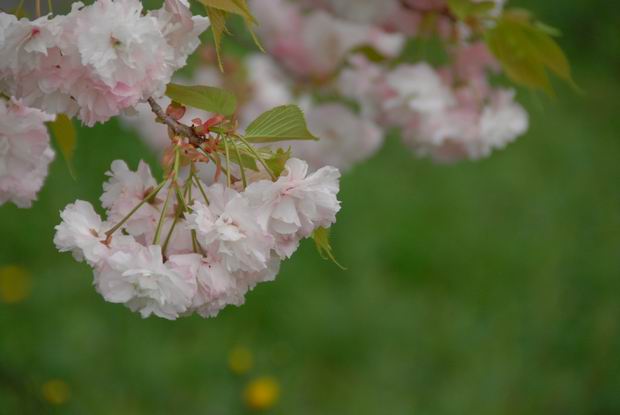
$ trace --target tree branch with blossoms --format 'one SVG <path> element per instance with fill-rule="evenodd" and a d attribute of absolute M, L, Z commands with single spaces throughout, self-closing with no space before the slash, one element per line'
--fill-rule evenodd
<path fill-rule="evenodd" d="M 155 315 L 169 320 L 196 313 L 204 317 L 214 316 L 226 305 L 239 305 L 257 283 L 274 280 L 281 262 L 293 255 L 302 239 L 313 238 L 321 255 L 336 262 L 327 237 L 339 211 L 339 168 L 346 169 L 377 152 L 388 129 L 400 128 L 404 141 L 420 155 L 444 162 L 485 157 L 527 131 L 528 118 L 511 89 L 491 85 L 488 76 L 502 71 L 512 82 L 552 93 L 548 72 L 574 85 L 567 59 L 552 37 L 558 33 L 523 10 L 504 9 L 502 1 L 466 0 L 309 0 L 298 4 L 283 0 L 256 0 L 254 17 L 245 0 L 199 0 L 209 17 L 191 14 L 189 0 L 165 0 L 158 10 L 144 10 L 140 0 L 97 0 L 88 6 L 76 1 L 68 14 L 40 16 L 40 0 L 35 1 L 36 20 L 0 12 L 0 204 L 10 201 L 21 207 L 30 207 L 42 185 L 54 155 L 46 123 L 70 166 L 77 138 L 71 119 L 79 119 L 86 128 L 126 113 L 140 113 L 148 138 L 162 138 L 164 177 L 158 181 L 144 161 L 134 171 L 122 160 L 113 161 L 100 200 L 106 214 L 101 218 L 89 202 L 78 200 L 64 208 L 54 239 L 57 248 L 92 266 L 95 288 L 108 302 L 121 303 L 145 317 Z M 245 71 L 222 54 L 221 43 L 230 14 L 242 17 L 257 47 L 263 49 L 253 29 L 261 21 L 258 33 L 271 55 L 249 55 Z M 211 81 L 189 85 L 172 82 L 176 71 L 187 66 L 188 56 L 201 46 L 200 36 L 209 28 L 213 34 L 215 59 L 200 48 L 209 68 L 198 68 L 195 78 L 205 75 Z M 404 44 L 436 36 L 449 60 L 440 66 L 408 56 Z M 237 73 L 212 74 L 218 68 L 237 68 Z"/>
<path fill-rule="evenodd" d="M 45 16 L 33 21 L 5 13 L 0 14 L 0 37 L 6 40 L 0 47 L 0 74 L 5 88 L 0 103 L 0 140 L 7 142 L 7 158 L 24 160 L 16 171 L 0 172 L 0 204 L 8 200 L 27 208 L 35 198 L 54 156 L 44 122 L 49 122 L 65 158 L 70 162 L 75 144 L 75 133 L 70 118 L 80 119 L 87 128 L 145 104 L 157 118 L 149 123 L 168 134 L 163 180 L 157 181 L 144 161 L 134 171 L 122 160 L 113 161 L 100 199 L 106 216 L 100 217 L 89 202 L 79 200 L 65 207 L 53 241 L 57 248 L 92 266 L 95 288 L 108 302 L 121 303 L 145 317 L 155 315 L 169 320 L 195 313 L 204 317 L 215 316 L 224 306 L 242 304 L 245 294 L 258 283 L 275 279 L 281 261 L 292 256 L 301 241 L 334 224 L 338 210 L 339 170 L 327 166 L 311 173 L 305 161 L 293 157 L 289 151 L 272 147 L 284 141 L 317 139 L 307 128 L 303 112 L 294 105 L 281 105 L 261 112 L 241 133 L 234 115 L 237 108 L 235 96 L 220 88 L 205 85 L 183 86 L 171 82 L 173 73 L 187 64 L 187 58 L 200 44 L 199 35 L 209 27 L 208 18 L 192 15 L 185 0 L 165 0 L 161 9 L 144 11 L 139 0 L 98 0 L 89 6 L 76 2 L 66 16 Z M 215 5 L 205 4 L 212 15 L 233 6 L 232 2 L 218 0 Z M 249 23 L 253 22 L 244 0 L 235 0 L 234 5 Z M 206 111 L 191 118 L 191 125 L 182 119 L 187 112 Z M 171 100 L 164 111 L 164 94 Z"/>

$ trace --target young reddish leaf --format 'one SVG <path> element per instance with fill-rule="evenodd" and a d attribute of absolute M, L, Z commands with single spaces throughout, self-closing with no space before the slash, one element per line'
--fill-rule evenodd
<path fill-rule="evenodd" d="M 186 111 L 186 107 L 174 101 L 172 101 L 169 105 L 166 110 L 166 115 L 178 121 L 179 120 L 184 116 Z"/>

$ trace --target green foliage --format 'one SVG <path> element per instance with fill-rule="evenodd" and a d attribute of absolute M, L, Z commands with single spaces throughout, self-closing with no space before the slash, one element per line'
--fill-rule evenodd
<path fill-rule="evenodd" d="M 282 173 L 285 167 L 286 162 L 290 159 L 292 153 L 290 147 L 286 150 L 279 148 L 276 151 L 271 153 L 269 157 L 265 158 L 266 163 L 270 169 L 275 175 L 279 177 Z"/>
<path fill-rule="evenodd" d="M 453 14 L 459 19 L 464 20 L 470 17 L 484 17 L 497 6 L 494 1 L 485 1 L 475 2 L 471 0 L 448 0 L 448 5 Z"/>
<path fill-rule="evenodd" d="M 174 101 L 192 107 L 209 112 L 230 116 L 236 111 L 236 99 L 234 95 L 227 91 L 219 88 L 206 86 L 188 86 L 171 83 L 166 87 L 166 95 Z"/>
<path fill-rule="evenodd" d="M 214 42 L 219 66 L 221 71 L 223 72 L 223 67 L 221 55 L 221 44 L 224 34 L 230 34 L 226 26 L 226 17 L 227 13 L 226 11 L 206 6 L 207 13 L 210 19 L 210 25 L 213 35 Z"/>
<path fill-rule="evenodd" d="M 247 152 L 247 149 L 242 146 L 239 146 L 239 151 L 238 156 L 236 151 L 231 151 L 231 161 L 238 165 L 251 170 L 255 171 L 259 171 L 255 157 Z"/>
<path fill-rule="evenodd" d="M 363 45 L 358 47 L 351 50 L 350 54 L 360 54 L 364 56 L 371 62 L 380 63 L 386 61 L 387 57 L 384 55 L 374 47 L 370 45 Z"/>
<path fill-rule="evenodd" d="M 222 10 L 231 13 L 236 14 L 248 19 L 254 23 L 256 22 L 255 18 L 252 15 L 250 9 L 249 9 L 245 0 L 197 0 L 201 3 L 206 7 Z"/>
<path fill-rule="evenodd" d="M 308 129 L 303 112 L 297 105 L 285 105 L 276 107 L 262 114 L 251 123 L 247 128 L 244 137 L 248 142 L 257 143 L 264 143 L 293 140 L 319 140 Z"/>
<path fill-rule="evenodd" d="M 221 44 L 224 34 L 230 34 L 226 27 L 226 20 L 229 14 L 233 14 L 241 16 L 257 47 L 262 51 L 264 51 L 254 31 L 254 26 L 258 24 L 247 4 L 246 0 L 197 0 L 204 5 L 211 22 L 211 29 L 213 34 L 217 57 L 220 68 L 223 71 L 221 55 Z"/>
<path fill-rule="evenodd" d="M 343 270 L 345 269 L 335 258 L 330 242 L 330 228 L 321 228 L 316 229 L 313 233 L 312 236 L 319 254 L 323 259 L 330 260 Z"/>
<path fill-rule="evenodd" d="M 548 70 L 578 90 L 573 80 L 569 63 L 563 51 L 551 36 L 555 31 L 548 26 L 535 22 L 527 12 L 520 10 L 511 10 L 506 12 L 497 20 L 497 24 L 486 33 L 486 41 L 490 49 L 499 61 L 508 77 L 515 83 L 532 88 L 542 90 L 551 95 L 555 94 L 548 76 Z"/>
<path fill-rule="evenodd" d="M 73 167 L 73 158 L 77 142 L 77 134 L 73 122 L 64 114 L 58 114 L 55 120 L 48 124 L 52 132 L 52 134 L 64 158 L 71 175 L 74 179 L 76 177 L 74 168 Z"/>

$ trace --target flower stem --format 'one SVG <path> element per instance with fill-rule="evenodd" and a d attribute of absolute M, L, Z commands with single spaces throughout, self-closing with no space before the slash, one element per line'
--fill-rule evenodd
<path fill-rule="evenodd" d="M 156 246 L 159 242 L 159 239 L 164 220 L 167 210 L 170 199 L 170 197 L 173 192 L 173 190 L 169 187 L 168 191 L 162 210 L 160 217 L 158 221 L 152 244 Z M 170 186 L 173 186 L 173 183 L 171 183 Z"/>
<path fill-rule="evenodd" d="M 198 178 L 194 176 L 194 181 L 196 184 L 205 201 L 208 206 L 210 203 L 207 196 L 205 191 L 200 182 Z"/>
<path fill-rule="evenodd" d="M 175 159 L 174 164 L 171 171 L 169 175 L 172 175 L 172 177 L 168 191 L 162 210 L 156 229 L 155 234 L 153 240 L 153 245 L 157 245 L 159 242 L 160 235 L 165 216 L 167 212 L 168 206 L 173 189 L 170 187 L 174 187 L 174 192 L 177 193 L 178 191 L 178 186 L 177 182 L 180 163 L 180 148 L 176 146 L 175 151 Z"/>
<path fill-rule="evenodd" d="M 270 175 L 271 179 L 275 181 L 277 178 L 273 171 L 271 170 L 265 161 L 251 144 L 241 136 L 237 136 L 242 143 L 247 147 L 260 162 L 266 170 Z"/>
<path fill-rule="evenodd" d="M 166 250 L 172 235 L 180 217 L 180 212 L 175 213 L 175 217 L 171 227 L 165 239 L 164 243 L 162 247 L 162 255 L 166 256 L 165 255 Z"/>
<path fill-rule="evenodd" d="M 231 142 L 233 145 L 238 161 L 239 166 L 241 171 L 242 181 L 244 189 L 247 187 L 247 181 L 245 171 L 239 149 L 235 141 L 231 139 Z"/>
<path fill-rule="evenodd" d="M 228 141 L 227 137 L 224 137 L 223 140 L 225 151 L 226 161 L 226 165 L 227 187 L 231 187 L 232 182 L 231 184 L 230 165 L 230 155 L 229 150 Z"/>
<path fill-rule="evenodd" d="M 116 225 L 106 232 L 106 236 L 109 237 L 116 231 L 125 224 L 128 219 L 141 207 L 146 203 L 156 196 L 163 187 L 168 180 L 164 180 L 152 191 L 137 205 L 118 223 Z"/>

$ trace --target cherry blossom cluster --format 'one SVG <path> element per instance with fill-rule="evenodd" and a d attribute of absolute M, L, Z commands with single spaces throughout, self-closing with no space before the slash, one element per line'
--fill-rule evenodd
<path fill-rule="evenodd" d="M 385 70 L 360 55 L 350 57 L 350 67 L 341 72 L 338 86 L 341 93 L 361 103 L 363 113 L 385 125 L 400 127 L 404 141 L 420 155 L 429 156 L 439 162 L 454 162 L 465 158 L 476 159 L 488 156 L 493 149 L 500 149 L 526 131 L 528 127 L 528 114 L 514 99 L 514 90 L 492 87 L 488 80 L 488 72 L 499 70 L 496 63 L 482 42 L 465 46 L 461 46 L 452 51 L 453 57 L 451 65 L 436 69 L 426 63 L 402 64 L 391 70 Z"/>
<path fill-rule="evenodd" d="M 68 15 L 46 16 L 31 20 L 0 12 L 0 90 L 22 100 L 24 104 L 52 114 L 62 113 L 80 118 L 84 124 L 91 126 L 98 122 L 104 122 L 152 96 L 162 96 L 175 70 L 185 65 L 187 56 L 197 48 L 200 42 L 198 37 L 209 25 L 208 19 L 201 16 L 192 16 L 186 0 L 167 0 L 160 10 L 145 12 L 139 0 L 99 0 L 86 7 L 80 2 L 74 3 Z"/>
<path fill-rule="evenodd" d="M 356 143 L 340 137 L 341 127 L 351 124 L 357 117 L 356 137 L 381 136 L 390 128 L 399 127 L 405 143 L 421 156 L 431 156 L 435 161 L 446 162 L 485 157 L 525 133 L 528 127 L 528 113 L 514 100 L 514 90 L 490 86 L 489 76 L 501 70 L 484 43 L 477 40 L 481 29 L 457 19 L 451 12 L 445 0 L 391 0 L 379 2 L 368 0 L 308 0 L 298 3 L 281 0 L 261 0 L 251 3 L 261 23 L 259 32 L 267 48 L 285 74 L 276 79 L 288 79 L 284 82 L 305 107 L 313 124 L 325 135 L 343 143 L 335 146 L 313 147 L 308 159 L 315 159 L 317 165 L 336 162 L 346 167 L 369 156 L 378 149 L 381 139 L 372 140 L 376 145 L 364 146 L 365 139 L 358 142 L 359 152 L 350 150 Z M 400 57 L 407 39 L 432 36 L 441 38 L 449 58 L 446 64 L 436 68 L 424 61 L 410 62 L 395 58 Z M 333 97 L 334 93 L 341 98 L 326 107 L 325 98 L 315 102 L 310 95 Z M 379 60 L 371 60 L 364 49 L 369 47 L 383 57 Z M 345 106 L 352 99 L 360 109 L 358 114 Z M 504 1 L 497 1 L 492 15 L 500 13 Z M 347 161 L 347 154 L 364 154 Z"/>
<path fill-rule="evenodd" d="M 246 293 L 259 283 L 273 280 L 278 272 L 280 262 L 294 253 L 301 239 L 309 237 L 318 228 L 331 227 L 341 206 L 337 199 L 340 172 L 332 167 L 324 167 L 309 175 L 305 161 L 293 158 L 288 160 L 282 173 L 275 181 L 255 175 L 244 189 L 216 182 L 208 185 L 196 176 L 193 164 L 182 180 L 179 168 L 183 161 L 177 146 L 177 157 L 169 178 L 157 185 L 147 165 L 141 162 L 137 170 L 132 172 L 122 160 L 113 162 L 100 200 L 107 213 L 104 221 L 90 203 L 79 200 L 67 206 L 61 213 L 62 222 L 57 226 L 54 241 L 59 250 L 71 252 L 77 261 L 86 261 L 93 269 L 95 287 L 106 301 L 123 304 L 145 317 L 152 315 L 171 319 L 196 313 L 204 317 L 215 316 L 225 305 L 242 305 Z"/>
<path fill-rule="evenodd" d="M 10 201 L 23 208 L 30 207 L 45 179 L 50 162 L 54 159 L 54 152 L 50 146 L 50 140 L 45 123 L 55 118 L 39 110 L 28 107 L 18 100 L 13 99 L 7 100 L 0 98 L 0 205 Z"/>

